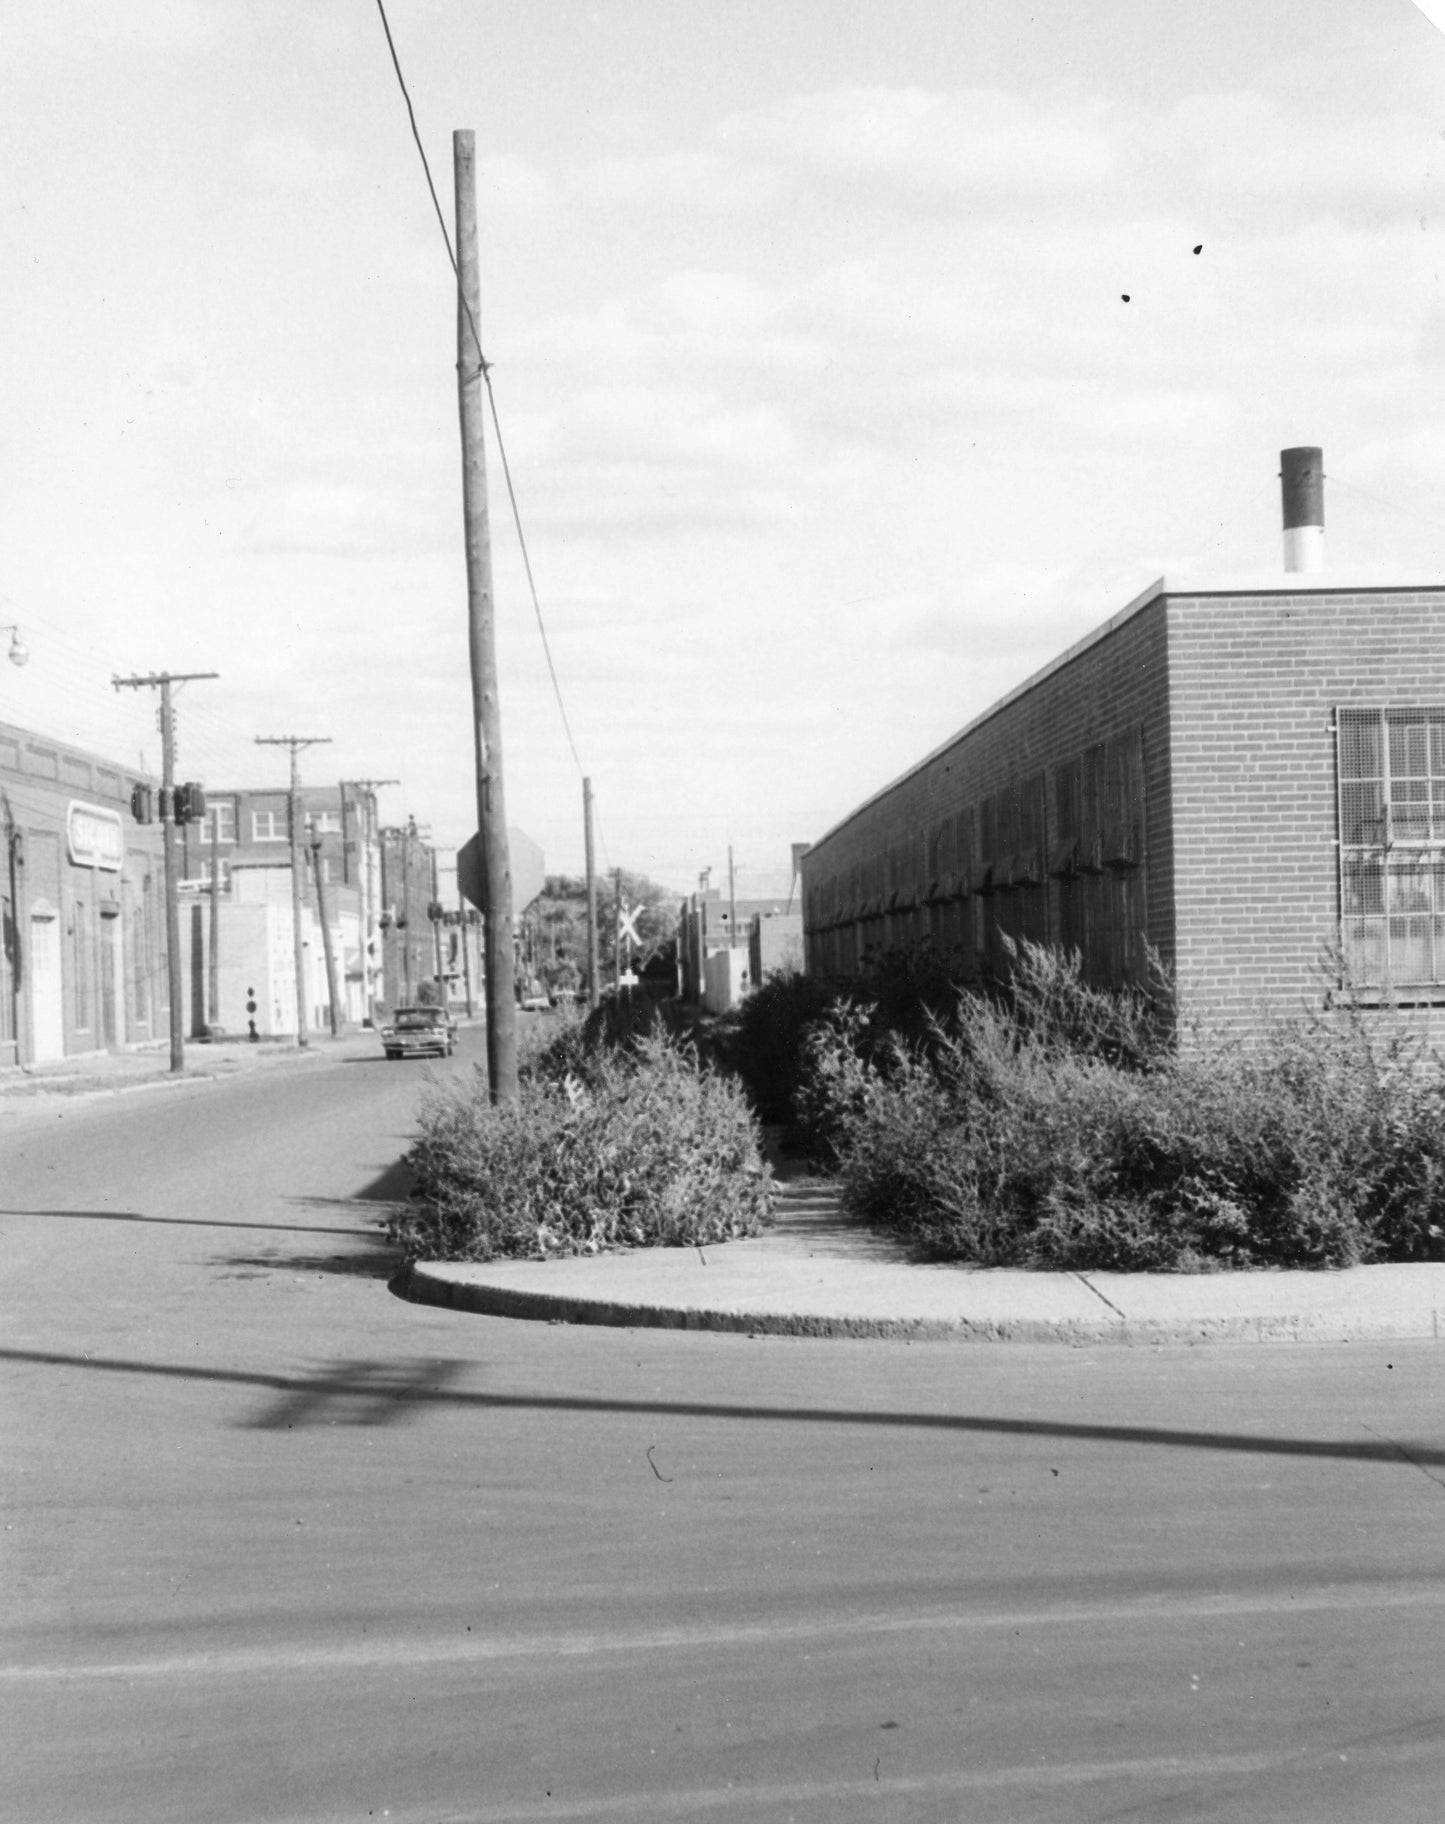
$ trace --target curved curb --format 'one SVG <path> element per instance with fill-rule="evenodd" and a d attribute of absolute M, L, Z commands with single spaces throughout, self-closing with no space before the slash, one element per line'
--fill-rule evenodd
<path fill-rule="evenodd" d="M 430 1271 L 426 1263 L 416 1263 L 392 1285 L 406 1300 L 470 1313 L 539 1322 L 622 1327 L 881 1340 L 1088 1343 L 1116 1336 L 1121 1326 L 1026 1319 L 995 1321 L 833 1315 L 626 1303 L 453 1281 Z"/>
<path fill-rule="evenodd" d="M 1442 1311 L 1430 1306 L 1371 1313 L 1320 1313 L 1236 1314 L 1164 1320 L 1117 1317 L 1096 1320 L 1019 1318 L 907 1317 L 764 1311 L 645 1303 L 549 1293 L 452 1278 L 440 1263 L 416 1262 L 395 1277 L 391 1290 L 408 1301 L 474 1314 L 536 1322 L 806 1337 L 965 1343 L 1049 1343 L 1079 1347 L 1106 1343 L 1139 1346 L 1223 1343 L 1310 1343 L 1425 1340 L 1442 1340 Z"/>

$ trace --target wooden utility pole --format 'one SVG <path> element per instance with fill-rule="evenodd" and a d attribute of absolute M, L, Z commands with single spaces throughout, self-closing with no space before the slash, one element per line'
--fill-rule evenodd
<path fill-rule="evenodd" d="M 623 918 L 622 870 L 618 867 L 614 872 L 614 988 L 619 997 L 621 988 L 623 938 L 622 940 Z"/>
<path fill-rule="evenodd" d="M 411 904 L 411 865 L 412 845 L 415 834 L 415 823 L 410 820 L 398 832 L 401 850 L 402 874 L 402 895 L 397 927 L 401 935 L 403 993 L 403 1005 L 408 1007 L 414 1004 L 413 981 L 413 954 Z"/>
<path fill-rule="evenodd" d="M 429 915 L 432 924 L 435 979 L 440 999 L 438 1004 L 444 1008 L 448 1007 L 449 997 L 446 985 L 442 944 L 443 908 L 439 892 L 439 873 L 437 852 L 434 845 L 431 854 L 431 900 L 429 906 Z"/>
<path fill-rule="evenodd" d="M 216 679 L 219 673 L 186 674 L 151 673 L 144 676 L 112 677 L 113 688 L 159 688 L 161 694 L 160 725 L 163 769 L 160 808 L 163 842 L 163 866 L 169 1010 L 169 1068 L 173 1074 L 184 1070 L 184 1042 L 181 1014 L 183 992 L 180 954 L 178 880 L 174 840 L 175 743 L 172 686 L 184 682 Z"/>
<path fill-rule="evenodd" d="M 330 737 L 286 737 L 255 737 L 256 744 L 287 746 L 290 751 L 290 777 L 288 819 L 292 885 L 293 939 L 298 1040 L 300 1048 L 308 1047 L 309 1010 L 306 999 L 305 965 L 302 914 L 302 902 L 304 882 L 300 835 L 300 792 L 299 751 L 314 744 L 330 744 Z"/>
<path fill-rule="evenodd" d="M 483 398 L 486 367 L 480 344 L 474 133 L 460 129 L 453 134 L 458 282 L 458 379 L 463 481 L 463 506 L 469 609 L 469 642 L 474 709 L 476 788 L 484 906 L 486 1033 L 490 1098 L 495 1103 L 512 1102 L 518 1095 L 515 976 L 511 875 L 506 823 L 485 460 Z"/>
<path fill-rule="evenodd" d="M 209 813 L 211 821 L 211 857 L 209 891 L 209 935 L 207 1029 L 215 1029 L 219 1023 L 219 901 L 220 888 L 219 810 L 213 805 Z"/>
<path fill-rule="evenodd" d="M 322 836 L 312 826 L 309 843 L 314 879 L 318 921 L 321 927 L 327 979 L 329 1023 L 332 1037 L 338 1037 L 340 1032 L 338 988 L 332 937 L 328 920 L 323 881 Z"/>
<path fill-rule="evenodd" d="M 371 953 L 378 914 L 372 868 L 372 853 L 374 837 L 375 792 L 382 787 L 400 783 L 394 779 L 341 780 L 343 822 L 347 787 L 360 794 L 354 801 L 358 810 L 360 863 L 359 867 L 363 1020 L 365 1024 L 374 1024 L 374 970 Z"/>
<path fill-rule="evenodd" d="M 469 921 L 470 913 L 465 896 L 458 887 L 458 906 L 460 926 L 460 942 L 465 998 L 465 1009 L 468 1020 L 472 1018 L 474 1013 L 470 959 L 470 932 Z"/>
<path fill-rule="evenodd" d="M 587 966 L 588 972 L 588 1005 L 594 1009 L 600 1004 L 597 914 L 597 894 L 595 868 L 593 822 L 593 799 L 590 777 L 583 780 L 586 889 Z"/>

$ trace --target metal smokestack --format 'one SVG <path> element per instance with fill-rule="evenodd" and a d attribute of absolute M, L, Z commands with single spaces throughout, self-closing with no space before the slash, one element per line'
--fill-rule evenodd
<path fill-rule="evenodd" d="M 1324 561 L 1323 461 L 1321 447 L 1305 446 L 1280 451 L 1283 515 L 1284 566 L 1286 572 L 1310 572 L 1322 569 Z"/>

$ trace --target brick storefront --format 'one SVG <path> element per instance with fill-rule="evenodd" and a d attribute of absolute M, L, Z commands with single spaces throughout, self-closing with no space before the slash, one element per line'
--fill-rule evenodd
<path fill-rule="evenodd" d="M 130 794 L 136 783 L 155 784 L 149 777 L 36 733 L 0 724 L 0 1068 L 153 1043 L 169 1035 L 160 827 L 135 825 L 130 813 Z"/>

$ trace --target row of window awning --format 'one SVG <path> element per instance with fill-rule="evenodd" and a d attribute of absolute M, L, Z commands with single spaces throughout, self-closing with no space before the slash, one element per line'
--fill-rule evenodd
<path fill-rule="evenodd" d="M 936 874 L 921 887 L 908 885 L 859 897 L 840 889 L 836 880 L 815 886 L 806 897 L 809 928 L 820 930 L 917 909 L 920 905 L 944 903 L 1011 890 L 1042 886 L 1048 877 L 1067 878 L 1133 868 L 1143 861 L 1143 844 L 1137 826 L 1121 826 L 1087 845 L 1073 837 L 1053 843 L 1046 858 L 1039 848 L 1020 850 L 1001 858 L 978 863 L 968 869 Z"/>

